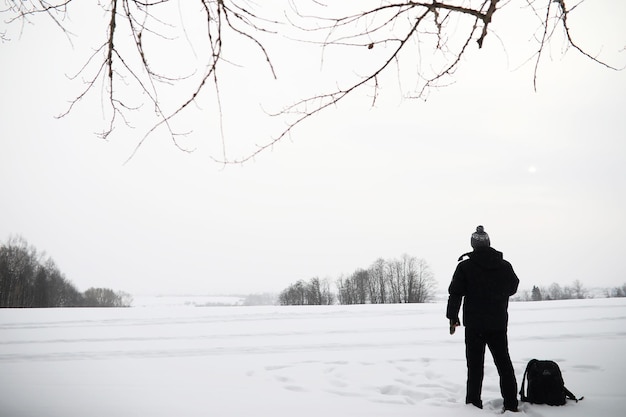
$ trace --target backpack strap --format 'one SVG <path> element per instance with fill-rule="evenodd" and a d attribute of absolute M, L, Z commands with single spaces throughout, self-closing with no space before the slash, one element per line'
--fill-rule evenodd
<path fill-rule="evenodd" d="M 469 258 L 469 255 L 473 252 L 469 252 L 465 253 L 458 258 L 458 260 L 459 262 L 463 260 L 465 257 Z"/>
<path fill-rule="evenodd" d="M 566 395 L 566 398 L 574 401 L 577 402 L 584 399 L 584 396 L 579 398 L 578 398 L 570 391 L 565 387 L 563 387 L 564 391 Z"/>
<path fill-rule="evenodd" d="M 531 366 L 532 365 L 537 362 L 537 359 L 533 359 L 528 362 L 528 363 L 526 368 L 524 374 L 522 381 L 521 389 L 519 394 L 522 401 L 527 402 L 528 399 L 525 393 L 525 386 L 527 378 L 528 371 Z"/>

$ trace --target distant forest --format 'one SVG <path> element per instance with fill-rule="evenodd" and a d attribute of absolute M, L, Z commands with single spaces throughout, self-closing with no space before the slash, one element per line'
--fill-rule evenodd
<path fill-rule="evenodd" d="M 278 296 L 278 305 L 307 305 L 421 303 L 433 301 L 436 295 L 437 283 L 426 260 L 404 254 L 400 258 L 386 260 L 379 258 L 367 269 L 358 268 L 351 274 L 334 280 L 314 278 L 307 280 L 299 280 L 282 291 Z M 105 288 L 90 288 L 81 293 L 62 273 L 51 258 L 39 252 L 23 238 L 18 236 L 9 238 L 7 242 L 0 245 L 0 308 L 87 307 L 130 307 L 134 298 L 129 294 Z M 511 300 L 516 301 L 541 301 L 588 298 L 592 296 L 579 280 L 569 286 L 561 286 L 555 283 L 547 287 L 534 287 L 530 290 L 522 290 Z M 275 295 L 258 294 L 247 297 L 244 305 L 275 304 Z M 626 283 L 621 286 L 606 290 L 603 295 L 607 297 L 626 297 Z"/>
<path fill-rule="evenodd" d="M 554 283 L 547 287 L 543 287 L 533 286 L 532 290 L 521 291 L 512 299 L 515 301 L 548 301 L 559 300 L 580 299 L 593 298 L 594 296 L 583 285 L 579 280 L 575 280 L 571 286 L 562 286 L 558 283 Z M 622 297 L 626 297 L 626 283 L 621 286 L 604 290 L 603 296 L 607 298 Z"/>
<path fill-rule="evenodd" d="M 73 307 L 126 307 L 131 305 L 133 297 L 123 292 L 116 292 L 107 288 L 90 288 L 83 293 L 79 292 L 57 267 L 52 259 L 39 252 L 22 237 L 10 237 L 6 243 L 0 245 L 0 308 L 14 308 Z"/>
<path fill-rule="evenodd" d="M 342 305 L 357 304 L 425 303 L 434 299 L 437 283 L 426 260 L 404 254 L 398 259 L 385 260 L 381 258 L 377 260 L 367 269 L 358 269 L 349 276 L 339 278 L 335 281 L 337 292 L 331 290 L 331 282 L 327 279 L 312 278 L 308 281 L 300 280 L 291 285 L 280 293 L 278 300 L 280 305 L 329 305 L 337 303 Z"/>
<path fill-rule="evenodd" d="M 388 260 L 379 259 L 367 269 L 358 269 L 349 276 L 339 278 L 334 281 L 327 279 L 312 278 L 308 280 L 299 280 L 282 291 L 278 297 L 278 304 L 283 305 L 381 304 L 404 303 L 421 303 L 433 301 L 436 295 L 437 283 L 426 261 L 405 254 L 401 258 Z M 532 290 L 520 290 L 511 301 L 544 301 L 592 298 L 598 296 L 608 297 L 626 297 L 626 283 L 621 286 L 607 289 L 602 292 L 587 290 L 580 281 L 576 280 L 570 285 L 562 286 L 556 282 L 547 287 L 533 286 Z"/>

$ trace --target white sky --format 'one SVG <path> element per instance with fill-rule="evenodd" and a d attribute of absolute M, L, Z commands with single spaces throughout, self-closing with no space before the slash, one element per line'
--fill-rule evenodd
<path fill-rule="evenodd" d="M 388 83 L 375 109 L 362 94 L 298 127 L 289 138 L 245 165 L 222 168 L 209 158 L 221 155 L 221 139 L 210 129 L 215 123 L 207 100 L 186 120 L 194 131 L 185 143 L 198 149 L 190 155 L 179 151 L 160 133 L 150 138 L 128 164 L 123 164 L 140 138 L 138 131 L 121 128 L 105 143 L 92 134 L 102 128 L 100 98 L 88 99 L 66 118 L 54 119 L 82 86 L 65 78 L 79 69 L 85 55 L 80 43 L 89 44 L 84 34 L 74 48 L 47 23 L 26 27 L 20 40 L 15 27 L 10 28 L 12 42 L 0 44 L 0 196 L 0 240 L 17 233 L 41 251 L 45 251 L 80 291 L 96 285 L 134 293 L 210 293 L 279 291 L 299 279 L 334 278 L 368 266 L 378 258 L 394 258 L 406 253 L 426 260 L 445 290 L 460 254 L 470 250 L 469 237 L 477 224 L 484 224 L 493 244 L 511 261 L 525 288 L 557 282 L 565 286 L 579 278 L 587 287 L 622 285 L 626 280 L 621 264 L 626 242 L 626 72 L 608 70 L 570 50 L 563 56 L 558 41 L 541 65 L 537 93 L 532 89 L 532 64 L 517 69 L 535 47 L 513 30 L 517 15 L 502 13 L 492 25 L 508 46 L 505 53 L 496 35 L 490 34 L 482 51 L 473 46 L 450 86 L 431 92 L 427 101 L 401 99 L 396 83 Z M 264 79 L 237 79 L 236 84 L 225 76 L 224 100 L 226 148 L 233 157 L 272 136 L 276 130 L 258 119 L 259 102 L 286 103 L 297 98 L 297 86 L 315 88 L 320 55 L 312 54 L 309 63 L 301 45 L 291 50 L 282 45 L 275 62 L 297 62 L 294 79 L 284 65 L 277 65 L 282 88 Z M 586 20 L 570 20 L 576 36 L 589 50 L 619 68 L 626 64 L 625 5 L 609 1 L 589 0 L 583 6 Z"/>

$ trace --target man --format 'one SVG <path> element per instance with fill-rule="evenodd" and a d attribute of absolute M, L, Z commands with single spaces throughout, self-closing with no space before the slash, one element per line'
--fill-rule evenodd
<path fill-rule="evenodd" d="M 509 297 L 516 293 L 519 281 L 510 263 L 503 259 L 502 253 L 490 247 L 490 239 L 483 226 L 478 226 L 471 236 L 471 244 L 473 251 L 461 256 L 450 285 L 446 316 L 450 321 L 450 333 L 453 334 L 456 327 L 460 325 L 459 311 L 463 301 L 463 322 L 465 329 L 466 356 L 468 373 L 467 380 L 466 403 L 482 408 L 481 394 L 484 371 L 485 346 L 491 351 L 500 379 L 500 390 L 504 400 L 504 411 L 517 411 L 518 404 L 516 378 L 509 354 L 507 335 Z"/>

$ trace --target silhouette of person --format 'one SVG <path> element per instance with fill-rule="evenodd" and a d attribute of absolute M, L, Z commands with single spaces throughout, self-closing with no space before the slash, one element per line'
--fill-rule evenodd
<path fill-rule="evenodd" d="M 450 322 L 450 333 L 454 334 L 455 328 L 460 325 L 459 310 L 463 304 L 463 324 L 465 328 L 465 336 L 467 371 L 466 403 L 482 408 L 481 394 L 484 372 L 485 347 L 488 347 L 493 357 L 500 379 L 500 388 L 505 411 L 518 411 L 517 386 L 514 369 L 509 355 L 507 334 L 509 297 L 516 293 L 519 284 L 519 280 L 509 262 L 503 259 L 503 254 L 491 247 L 490 239 L 483 226 L 478 226 L 471 236 L 472 251 L 461 256 L 450 284 L 446 315 Z"/>

